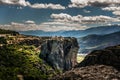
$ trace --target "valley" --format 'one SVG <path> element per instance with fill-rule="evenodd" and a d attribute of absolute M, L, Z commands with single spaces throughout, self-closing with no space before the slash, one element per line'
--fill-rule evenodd
<path fill-rule="evenodd" d="M 0 71 L 1 69 L 0 75 L 0 79 L 4 80 L 8 79 L 10 80 L 14 80 L 18 79 L 18 80 L 22 79 L 27 80 L 57 80 L 68 80 L 66 79 L 73 80 L 82 80 L 91 79 L 96 80 L 94 79 L 103 80 L 114 79 L 119 80 L 120 78 L 119 74 L 120 74 L 119 70 L 120 70 L 119 66 L 120 61 L 119 58 L 120 46 L 118 45 L 117 44 L 119 44 L 119 36 L 120 32 L 110 33 L 112 34 L 100 35 L 90 35 L 86 37 L 83 37 L 82 39 L 84 44 L 80 43 L 78 43 L 76 38 L 72 37 L 41 37 L 19 34 L 18 32 L 12 31 L 2 30 L 1 28 L 0 36 L 1 34 L 0 41 Z M 116 46 L 108 45 L 105 46 L 108 48 L 104 48 L 105 45 L 103 45 L 102 50 L 96 50 L 89 48 L 90 53 L 88 54 L 78 54 L 79 48 L 79 44 L 81 44 L 87 46 L 92 46 L 93 49 L 95 45 L 99 45 L 103 42 L 101 41 L 106 41 L 107 44 L 112 43 L 113 39 L 110 37 L 114 37 L 115 41 L 113 44 L 115 44 L 116 43 Z M 92 43 L 90 43 L 91 41 L 95 41 Z M 99 74 L 103 74 L 100 77 Z M 88 43 L 85 43 L 84 41 L 88 42 Z M 98 43 L 97 39 L 98 40 L 100 41 Z M 107 46 L 111 46 L 112 47 L 107 47 Z M 97 47 L 94 49 L 98 49 Z M 94 72 L 96 73 L 98 74 L 94 74 Z M 97 44 L 92 45 L 95 43 Z M 107 40 L 110 39 L 109 41 Z"/>

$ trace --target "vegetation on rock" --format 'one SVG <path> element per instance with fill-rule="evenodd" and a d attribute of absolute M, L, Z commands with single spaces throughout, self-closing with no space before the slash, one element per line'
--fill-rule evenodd
<path fill-rule="evenodd" d="M 46 79 L 54 74 L 54 72 L 52 68 L 48 65 L 41 59 L 39 57 L 40 51 L 34 46 L 21 45 L 17 45 L 11 44 L 13 45 L 7 45 L 0 47 L 0 80 L 16 80 L 18 79 L 18 75 L 22 75 L 25 80 L 29 80 L 29 78 L 33 80 L 38 79 L 36 80 L 42 79 Z"/>
<path fill-rule="evenodd" d="M 14 31 L 8 30 L 0 29 L 0 34 L 8 34 L 15 35 L 20 33 Z"/>
<path fill-rule="evenodd" d="M 7 40 L 3 37 L 0 37 L 0 44 L 7 44 Z"/>

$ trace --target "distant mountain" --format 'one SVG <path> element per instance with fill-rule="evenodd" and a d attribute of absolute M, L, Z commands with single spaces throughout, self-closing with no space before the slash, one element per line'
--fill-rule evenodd
<path fill-rule="evenodd" d="M 100 35 L 109 34 L 115 32 L 120 31 L 120 26 L 118 25 L 113 25 L 109 26 L 102 26 L 91 28 L 84 30 L 78 30 L 64 31 L 49 32 L 46 32 L 41 30 L 37 30 L 33 31 L 35 30 L 31 31 L 20 31 L 21 34 L 29 35 L 42 36 L 56 36 L 71 37 L 76 37 L 77 38 L 86 36 L 91 34 L 95 34 Z"/>
<path fill-rule="evenodd" d="M 80 51 L 79 49 L 80 53 L 89 53 L 93 50 L 102 49 L 109 46 L 112 46 L 120 44 L 120 30 L 119 32 L 111 33 L 112 34 L 100 35 L 89 35 L 78 39 L 78 41 L 80 45 Z"/>

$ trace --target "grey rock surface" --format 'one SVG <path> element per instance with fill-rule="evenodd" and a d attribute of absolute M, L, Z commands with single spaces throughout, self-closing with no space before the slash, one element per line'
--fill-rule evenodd
<path fill-rule="evenodd" d="M 79 47 L 77 41 L 77 39 L 75 38 L 66 37 L 66 38 L 59 37 L 55 37 L 50 39 L 49 39 L 44 42 L 41 46 L 41 50 L 40 57 L 43 59 L 50 65 L 55 69 L 61 70 L 64 71 L 72 69 L 77 63 L 77 55 Z"/>

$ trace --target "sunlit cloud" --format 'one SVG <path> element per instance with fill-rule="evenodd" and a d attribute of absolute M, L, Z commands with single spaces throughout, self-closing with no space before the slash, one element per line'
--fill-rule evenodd
<path fill-rule="evenodd" d="M 120 1 L 118 0 L 71 0 L 71 4 L 69 4 L 70 9 L 72 7 L 84 8 L 82 7 L 89 6 L 102 7 L 106 7 L 115 5 L 119 5 L 120 3 Z"/>
<path fill-rule="evenodd" d="M 54 20 L 54 21 L 67 22 L 73 22 L 82 24 L 91 23 L 99 23 L 112 22 L 120 21 L 118 18 L 115 18 L 107 16 L 102 15 L 96 16 L 81 16 L 83 15 L 72 16 L 68 14 L 64 13 L 59 13 L 61 14 L 51 14 L 51 18 L 55 19 Z"/>
<path fill-rule="evenodd" d="M 32 4 L 28 1 L 22 0 L 0 0 L 0 4 L 14 5 L 16 5 L 23 6 L 23 7 L 27 6 L 31 8 L 38 9 L 65 9 L 65 7 L 59 4 L 55 4 L 49 3 L 50 4 L 37 3 Z M 21 9 L 21 8 L 20 7 L 20 9 Z"/>
<path fill-rule="evenodd" d="M 45 9 L 49 8 L 50 9 L 65 9 L 65 7 L 59 4 L 51 4 L 53 3 L 47 4 L 42 4 L 36 3 L 32 5 L 29 7 L 37 9 L 43 9 L 41 8 Z"/>
<path fill-rule="evenodd" d="M 33 21 L 26 21 L 25 23 L 21 23 L 11 22 L 11 24 L 5 25 L 0 25 L 0 28 L 9 30 L 22 31 L 36 30 L 51 31 L 51 32 L 55 31 L 59 31 L 64 30 L 64 31 L 73 30 L 83 30 L 89 28 L 87 26 L 83 26 L 79 24 L 71 23 L 65 23 L 61 22 L 63 23 L 59 22 L 46 22 L 39 24 L 35 24 L 35 22 Z"/>

